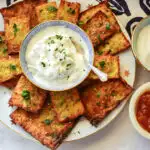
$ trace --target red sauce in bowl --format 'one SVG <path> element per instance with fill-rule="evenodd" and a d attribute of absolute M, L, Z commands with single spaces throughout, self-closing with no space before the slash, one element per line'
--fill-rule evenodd
<path fill-rule="evenodd" d="M 149 132 L 150 132 L 150 91 L 148 92 L 146 92 L 141 95 L 139 99 L 137 104 L 136 115 L 137 119 L 139 123 L 143 128 Z"/>

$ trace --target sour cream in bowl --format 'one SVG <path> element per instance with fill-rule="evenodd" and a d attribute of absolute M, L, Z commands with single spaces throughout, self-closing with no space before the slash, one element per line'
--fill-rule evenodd
<path fill-rule="evenodd" d="M 55 91 L 62 91 L 70 89 L 80 84 L 87 77 L 91 70 L 89 64 L 93 65 L 94 56 L 93 47 L 91 42 L 85 32 L 77 26 L 71 23 L 63 21 L 49 21 L 51 22 L 46 22 L 39 25 L 32 30 L 26 37 L 22 44 L 20 55 L 20 59 L 22 68 L 24 73 L 31 82 L 41 88 L 46 90 Z"/>
<path fill-rule="evenodd" d="M 150 71 L 150 45 L 149 47 L 150 39 L 150 18 L 149 16 L 145 18 L 140 21 L 140 23 L 138 23 L 133 32 L 132 37 L 132 50 L 134 55 L 136 59 L 146 70 Z"/>

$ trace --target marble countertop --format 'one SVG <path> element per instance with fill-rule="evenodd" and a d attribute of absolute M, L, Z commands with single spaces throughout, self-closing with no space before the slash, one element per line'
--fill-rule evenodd
<path fill-rule="evenodd" d="M 137 133 L 133 127 L 129 119 L 128 104 L 127 104 L 123 111 L 120 114 L 114 121 L 110 123 L 107 127 L 93 135 L 81 140 L 62 144 L 58 149 L 59 150 L 108 150 L 112 150 L 112 148 L 115 150 L 149 150 L 150 148 L 150 141 L 144 138 Z M 0 124 L 0 150 L 46 150 L 48 149 L 40 144 L 36 143 L 32 141 L 30 141 L 21 137 L 12 131 L 7 128 L 2 124 Z M 139 66 L 138 64 L 136 74 L 137 74 L 135 84 L 135 89 L 145 82 L 149 81 L 150 74 Z"/>

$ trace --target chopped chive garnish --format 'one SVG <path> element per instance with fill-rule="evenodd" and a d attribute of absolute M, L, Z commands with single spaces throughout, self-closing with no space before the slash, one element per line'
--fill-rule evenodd
<path fill-rule="evenodd" d="M 97 51 L 98 55 L 102 55 L 103 53 L 103 51 Z"/>
<path fill-rule="evenodd" d="M 46 64 L 43 62 L 41 62 L 41 65 L 44 67 L 46 67 Z"/>
<path fill-rule="evenodd" d="M 108 22 L 106 25 L 106 30 L 110 30 L 110 24 Z"/>
<path fill-rule="evenodd" d="M 84 25 L 84 22 L 83 21 L 79 21 L 78 24 L 80 26 Z"/>
<path fill-rule="evenodd" d="M 56 42 L 53 40 L 51 40 L 51 44 L 54 44 Z"/>
<path fill-rule="evenodd" d="M 50 125 L 52 122 L 52 120 L 46 119 L 45 118 L 44 122 L 46 125 Z"/>
<path fill-rule="evenodd" d="M 96 96 L 97 96 L 98 99 L 100 97 L 100 93 L 98 92 Z"/>
<path fill-rule="evenodd" d="M 100 42 L 102 42 L 103 41 L 100 36 L 100 33 L 97 37 Z"/>
<path fill-rule="evenodd" d="M 68 8 L 67 12 L 71 14 L 75 14 L 75 10 L 71 8 Z"/>
<path fill-rule="evenodd" d="M 7 48 L 4 48 L 3 51 L 4 55 L 7 51 Z"/>
<path fill-rule="evenodd" d="M 111 96 L 116 96 L 118 94 L 114 91 L 112 91 Z"/>
<path fill-rule="evenodd" d="M 57 10 L 57 8 L 53 6 L 50 6 L 46 9 L 51 12 L 56 12 Z"/>
<path fill-rule="evenodd" d="M 10 64 L 10 69 L 12 70 L 16 70 L 16 65 Z"/>
<path fill-rule="evenodd" d="M 19 31 L 19 27 L 18 29 L 17 24 L 14 24 L 13 27 L 14 36 L 16 36 L 18 31 Z"/>
<path fill-rule="evenodd" d="M 1 36 L 0 37 L 0 43 L 3 43 L 3 40 Z"/>
<path fill-rule="evenodd" d="M 97 102 L 96 105 L 99 106 L 100 106 L 100 102 Z"/>
<path fill-rule="evenodd" d="M 22 96 L 25 100 L 29 100 L 30 98 L 30 92 L 27 90 L 23 90 L 22 92 Z"/>
<path fill-rule="evenodd" d="M 71 64 L 67 64 L 67 67 L 71 66 Z"/>
<path fill-rule="evenodd" d="M 105 61 L 100 61 L 102 62 L 99 62 L 100 67 L 103 69 L 104 69 L 105 65 Z"/>
<path fill-rule="evenodd" d="M 60 35 L 56 35 L 56 38 L 60 40 L 64 39 L 62 38 L 64 37 Z"/>

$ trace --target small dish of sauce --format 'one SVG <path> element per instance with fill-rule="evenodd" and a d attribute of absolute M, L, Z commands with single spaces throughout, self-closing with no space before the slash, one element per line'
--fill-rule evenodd
<path fill-rule="evenodd" d="M 143 128 L 149 132 L 150 132 L 150 91 L 148 91 L 144 93 L 140 96 L 137 104 L 136 113 L 137 120 L 141 126 Z"/>
<path fill-rule="evenodd" d="M 129 115 L 131 122 L 133 126 L 139 134 L 148 139 L 150 139 L 150 82 L 147 82 L 139 87 L 134 93 L 131 98 L 129 106 Z"/>

